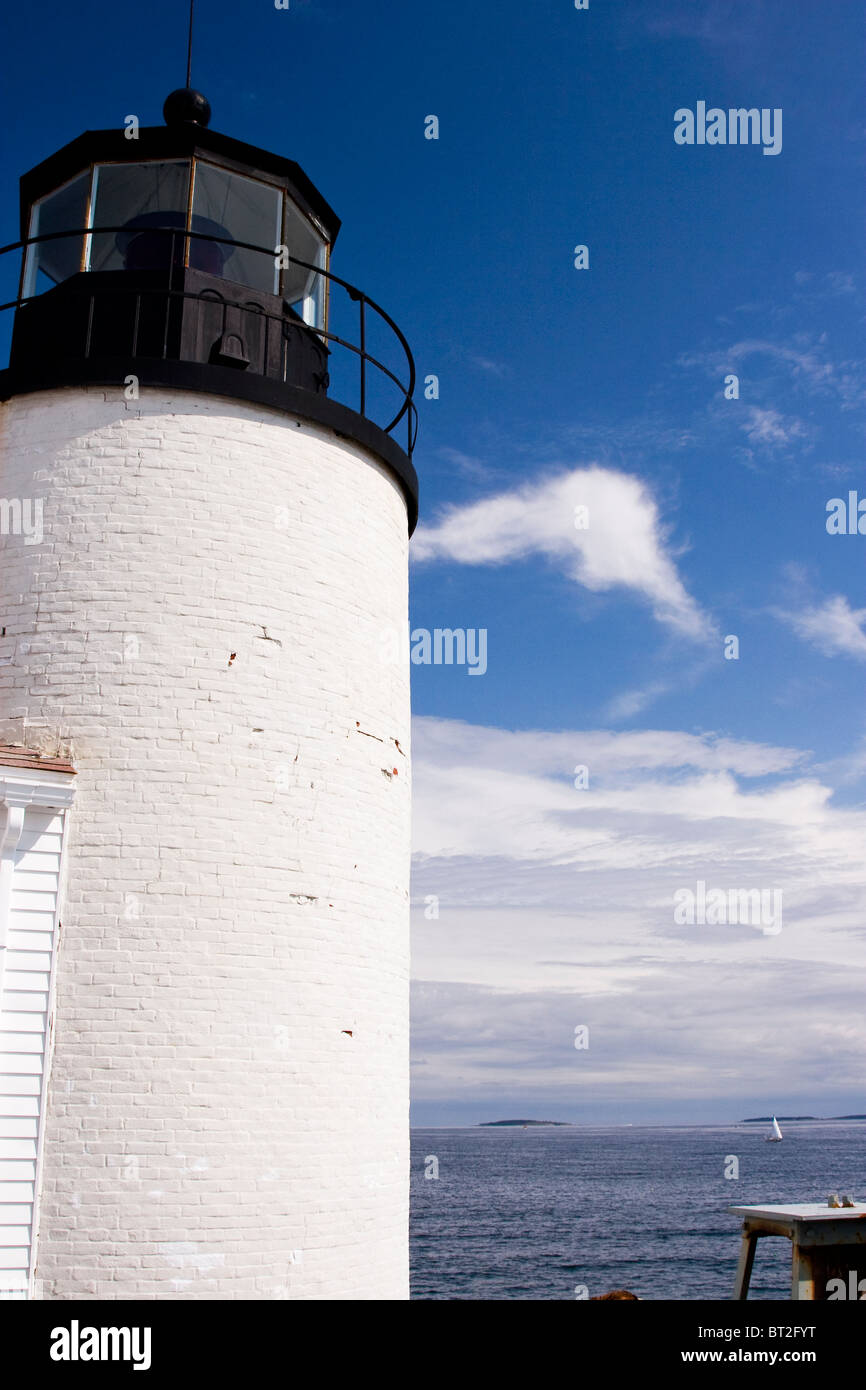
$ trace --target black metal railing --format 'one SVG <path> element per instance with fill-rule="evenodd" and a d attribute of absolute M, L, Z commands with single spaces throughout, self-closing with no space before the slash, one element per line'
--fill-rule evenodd
<path fill-rule="evenodd" d="M 358 406 L 340 396 L 334 397 L 391 436 L 405 420 L 406 452 L 411 460 L 417 438 L 418 414 L 413 398 L 416 380 L 414 359 L 404 334 L 384 309 L 362 291 L 330 271 L 285 254 L 279 262 L 303 269 L 344 291 L 349 302 L 358 306 L 358 342 L 323 325 L 306 325 L 298 316 L 269 310 L 241 295 L 261 293 L 275 299 L 280 296 L 219 277 L 224 329 L 228 309 L 259 315 L 264 323 L 263 363 L 267 365 L 270 336 L 274 332 L 283 343 L 288 329 L 307 332 L 330 350 L 335 345 L 358 360 Z M 104 283 L 88 285 L 89 274 L 100 275 L 104 272 L 80 272 L 50 288 L 65 286 L 67 292 L 86 301 L 84 340 L 77 355 L 86 359 L 92 355 L 94 313 L 100 297 L 127 295 L 135 298 L 130 356 L 135 357 L 139 348 L 143 302 L 164 302 L 164 329 L 159 357 L 166 361 L 176 356 L 168 342 L 173 302 L 214 298 L 213 291 L 177 289 L 171 282 L 172 272 L 189 261 L 189 243 L 193 240 L 214 243 L 261 254 L 276 263 L 280 250 L 186 229 L 147 226 L 146 233 L 171 237 L 167 284 L 149 287 L 134 283 L 124 287 L 121 272 L 113 274 L 110 289 Z M 22 258 L 18 279 L 19 288 L 23 283 L 24 262 L 30 248 L 47 242 L 137 230 L 127 223 L 119 226 L 99 226 L 42 234 L 0 248 L 0 258 L 19 252 Z M 390 333 L 405 359 L 398 364 L 406 379 L 368 350 L 369 316 L 374 314 Z M 390 409 L 371 413 L 369 367 L 374 368 L 396 388 L 399 407 L 390 419 Z M 0 312 L 21 309 L 43 298 L 51 289 L 25 297 L 20 291 L 17 297 L 0 304 Z M 231 300 L 222 293 L 222 285 L 234 284 L 239 296 Z M 282 356 L 282 380 L 286 383 L 285 352 Z M 179 244 L 183 246 L 183 255 L 176 260 Z M 154 356 L 150 339 L 147 355 Z"/>

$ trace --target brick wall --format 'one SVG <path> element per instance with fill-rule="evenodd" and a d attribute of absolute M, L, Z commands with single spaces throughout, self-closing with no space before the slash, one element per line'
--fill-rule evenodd
<path fill-rule="evenodd" d="M 322 428 L 249 404 L 143 388 L 140 401 L 125 401 L 121 390 L 86 388 L 22 396 L 0 407 L 0 497 L 44 499 L 44 539 L 37 545 L 11 534 L 0 540 L 5 664 L 0 664 L 0 737 L 73 755 L 78 773 L 57 971 L 55 1048 L 46 1124 L 37 1277 L 47 1298 L 401 1298 L 407 1295 L 409 714 L 408 669 L 381 662 L 381 632 L 407 622 L 407 523 L 400 487 L 370 454 Z"/>

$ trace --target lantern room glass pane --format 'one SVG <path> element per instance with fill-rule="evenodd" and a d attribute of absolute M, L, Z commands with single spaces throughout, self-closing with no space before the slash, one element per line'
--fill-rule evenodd
<path fill-rule="evenodd" d="M 32 209 L 29 236 L 34 237 L 69 230 L 78 230 L 80 234 L 40 243 L 29 248 L 24 283 L 24 296 L 40 293 L 81 271 L 83 236 L 80 231 L 86 226 L 90 178 L 90 170 L 38 201 Z"/>
<path fill-rule="evenodd" d="M 91 226 L 120 227 L 118 232 L 95 233 L 90 239 L 88 269 L 95 272 L 120 270 L 141 271 L 164 269 L 183 261 L 184 240 L 182 236 L 173 237 L 160 228 L 185 230 L 187 217 L 189 182 L 189 162 L 152 162 L 148 163 L 101 165 L 94 170 L 94 194 Z"/>
<path fill-rule="evenodd" d="M 209 249 L 221 260 L 221 266 L 211 272 L 240 285 L 270 294 L 278 294 L 277 248 L 281 241 L 281 218 L 282 196 L 280 189 L 197 160 L 194 183 L 192 230 L 212 231 L 216 235 L 268 249 L 261 252 L 211 243 Z"/>
<path fill-rule="evenodd" d="M 314 327 L 324 327 L 325 291 L 326 278 L 297 264 L 290 264 L 283 272 L 282 294 L 284 298 L 306 323 Z M 326 268 L 327 243 L 295 205 L 287 198 L 286 208 L 285 243 L 292 258 L 322 269 Z"/>

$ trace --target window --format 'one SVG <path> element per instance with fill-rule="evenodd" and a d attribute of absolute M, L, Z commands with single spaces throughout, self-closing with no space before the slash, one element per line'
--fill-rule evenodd
<path fill-rule="evenodd" d="M 325 289 L 326 281 L 324 277 L 297 265 L 292 265 L 283 271 L 283 296 L 308 324 L 315 327 L 324 327 Z M 300 211 L 287 198 L 284 242 L 291 257 L 322 269 L 326 269 L 326 243 Z"/>
<path fill-rule="evenodd" d="M 91 244 L 85 267 L 92 271 L 134 270 L 141 271 L 162 269 L 183 261 L 184 238 L 176 238 L 155 229 L 166 227 L 184 230 L 187 222 L 189 164 L 184 162 L 102 165 L 94 170 L 92 226 L 121 227 L 122 231 L 96 234 L 87 239 Z"/>
<path fill-rule="evenodd" d="M 37 294 L 83 270 L 95 272 L 162 272 L 183 264 L 255 291 L 282 297 L 311 328 L 325 327 L 327 292 L 327 241 L 280 187 L 196 159 L 96 165 L 33 205 L 30 236 L 81 228 L 117 228 L 113 231 L 86 231 L 29 248 L 24 279 L 24 296 Z M 276 249 L 286 246 L 292 265 L 280 266 Z M 194 180 L 190 212 L 190 174 Z"/>
<path fill-rule="evenodd" d="M 194 181 L 192 231 L 209 231 L 236 241 L 267 248 L 264 252 L 214 245 L 212 249 L 223 252 L 224 267 L 211 272 L 240 285 L 271 294 L 278 293 L 278 271 L 276 267 L 276 250 L 281 241 L 281 190 L 197 160 Z M 193 249 L 197 243 L 191 242 L 190 265 L 194 264 Z"/>
<path fill-rule="evenodd" d="M 37 294 L 81 271 L 83 235 L 77 235 L 40 243 L 28 249 L 23 292 L 25 296 Z M 31 215 L 29 237 L 45 235 L 69 229 L 80 229 L 86 226 L 90 183 L 90 170 L 35 203 Z"/>

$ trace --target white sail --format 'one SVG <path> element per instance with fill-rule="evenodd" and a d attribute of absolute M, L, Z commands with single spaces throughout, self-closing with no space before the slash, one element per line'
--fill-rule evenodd
<path fill-rule="evenodd" d="M 777 1120 L 775 1116 L 773 1116 L 772 1123 L 772 1139 L 781 1140 L 783 1136 Z"/>

